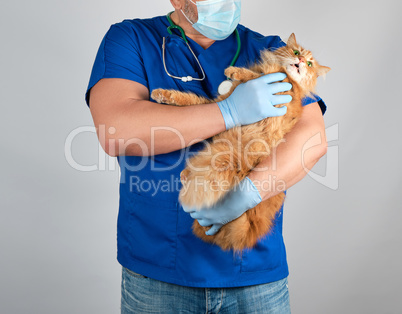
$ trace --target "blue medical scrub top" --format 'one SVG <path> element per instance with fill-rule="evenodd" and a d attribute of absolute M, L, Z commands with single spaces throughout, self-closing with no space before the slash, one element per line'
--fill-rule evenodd
<path fill-rule="evenodd" d="M 129 156 L 117 157 L 121 169 L 120 192 L 117 239 L 118 247 L 117 258 L 121 265 L 133 271 L 158 280 L 179 285 L 197 287 L 235 287 L 267 283 L 285 278 L 289 274 L 282 234 L 283 207 L 277 214 L 272 232 L 258 242 L 254 249 L 245 251 L 241 254 L 223 251 L 217 246 L 206 243 L 193 235 L 191 227 L 193 220 L 182 208 L 178 201 L 178 196 L 181 186 L 179 175 L 184 168 L 186 159 L 203 147 L 204 143 L 198 143 L 188 148 L 164 154 L 147 157 Z M 128 20 L 112 25 L 102 40 L 92 71 L 86 95 L 86 101 L 89 107 L 89 91 L 101 78 L 120 78 L 135 81 L 147 87 L 150 92 L 157 88 L 172 89 L 192 92 L 211 99 L 216 97 L 219 84 L 225 79 L 224 72 L 231 62 L 237 50 L 237 42 L 234 34 L 225 40 L 216 42 L 206 50 L 189 38 L 190 44 L 205 71 L 206 77 L 204 81 L 183 82 L 168 76 L 163 66 L 161 49 L 163 37 L 167 37 L 166 52 L 166 64 L 169 72 L 176 76 L 184 76 L 203 77 L 196 61 L 177 31 L 171 36 L 167 31 L 169 23 L 165 16 L 148 19 L 140 19 Z M 238 29 L 242 44 L 241 53 L 235 65 L 241 67 L 245 66 L 259 59 L 260 51 L 267 48 L 275 49 L 286 44 L 277 36 L 263 36 L 239 24 Z M 303 99 L 304 106 L 318 100 L 312 99 Z M 326 108 L 322 100 L 318 98 L 323 114 Z"/>

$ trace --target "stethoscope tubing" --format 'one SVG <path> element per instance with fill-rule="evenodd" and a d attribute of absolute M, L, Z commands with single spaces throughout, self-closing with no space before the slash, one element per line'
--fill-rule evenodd
<path fill-rule="evenodd" d="M 167 75 L 172 78 L 180 80 L 184 82 L 189 82 L 194 80 L 197 81 L 203 81 L 205 78 L 205 73 L 203 68 L 198 58 L 190 46 L 185 34 L 184 30 L 179 26 L 174 24 L 170 16 L 173 13 L 171 12 L 167 14 L 167 18 L 170 24 L 167 29 L 167 30 L 170 35 L 174 35 L 171 29 L 178 29 L 180 32 L 185 43 L 197 62 L 198 65 L 201 70 L 202 74 L 202 78 L 195 78 L 191 76 L 180 77 L 170 74 L 167 69 L 166 62 L 166 37 L 163 37 L 162 50 L 162 56 L 164 68 Z M 241 49 L 241 41 L 239 33 L 237 29 L 233 32 L 235 33 L 238 47 L 235 55 L 230 64 L 232 67 L 236 62 L 239 56 Z M 226 79 L 230 81 L 230 78 Z"/>
<path fill-rule="evenodd" d="M 195 78 L 191 76 L 181 77 L 175 76 L 169 73 L 167 69 L 165 56 L 166 46 L 166 37 L 163 37 L 162 51 L 162 55 L 163 63 L 165 71 L 169 77 L 170 77 L 181 80 L 184 82 L 189 82 L 194 80 L 197 81 L 203 81 L 205 78 L 205 73 L 203 68 L 199 60 L 192 49 L 191 48 L 188 42 L 186 42 L 186 44 L 197 62 L 199 67 L 201 70 L 202 74 L 202 78 Z"/>

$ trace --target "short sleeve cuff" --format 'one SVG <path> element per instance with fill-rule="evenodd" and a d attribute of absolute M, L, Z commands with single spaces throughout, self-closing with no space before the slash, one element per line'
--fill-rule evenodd
<path fill-rule="evenodd" d="M 85 95 L 85 101 L 89 107 L 89 94 L 92 87 L 100 80 L 104 78 L 116 78 L 125 79 L 137 82 L 147 87 L 148 89 L 148 84 L 146 72 L 144 68 L 142 57 L 138 45 L 137 39 L 133 33 L 126 29 L 127 28 L 124 23 L 119 23 L 111 26 L 109 30 L 104 37 L 99 48 L 92 70 L 90 80 Z"/>
<path fill-rule="evenodd" d="M 318 102 L 319 105 L 323 115 L 325 114 L 327 107 L 325 103 L 321 98 L 321 97 L 313 93 L 311 97 L 306 97 L 302 99 L 302 106 L 305 106 L 313 103 Z"/>

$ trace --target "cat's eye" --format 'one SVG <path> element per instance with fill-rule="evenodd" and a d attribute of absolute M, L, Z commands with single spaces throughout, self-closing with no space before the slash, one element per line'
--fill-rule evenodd
<path fill-rule="evenodd" d="M 312 67 L 313 63 L 312 65 L 312 62 L 308 61 L 307 64 L 309 67 Z"/>
<path fill-rule="evenodd" d="M 300 52 L 297 50 L 293 50 L 294 54 L 296 55 L 300 55 Z"/>

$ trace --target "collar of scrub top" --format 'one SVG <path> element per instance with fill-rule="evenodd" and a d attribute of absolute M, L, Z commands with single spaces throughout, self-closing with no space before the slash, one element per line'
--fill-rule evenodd
<path fill-rule="evenodd" d="M 165 58 L 166 42 L 166 37 L 163 38 L 162 52 L 163 58 L 163 62 L 165 70 L 168 76 L 177 79 L 184 81 L 182 82 L 187 82 L 195 80 L 198 81 L 203 81 L 205 78 L 205 73 L 197 57 L 191 48 L 185 34 L 184 30 L 179 26 L 174 24 L 171 18 L 173 11 L 167 14 L 167 18 L 170 24 L 167 30 L 170 35 L 173 35 L 172 29 L 176 29 L 180 32 L 182 37 L 189 49 L 196 60 L 202 73 L 202 78 L 195 78 L 191 76 L 182 77 L 178 77 L 170 74 L 167 69 L 166 64 Z M 241 48 L 241 40 L 237 28 L 234 32 L 237 40 L 237 45 L 238 45 L 236 53 L 230 64 L 232 67 L 236 62 L 239 56 Z M 227 80 L 231 82 L 230 78 L 227 77 Z"/>

